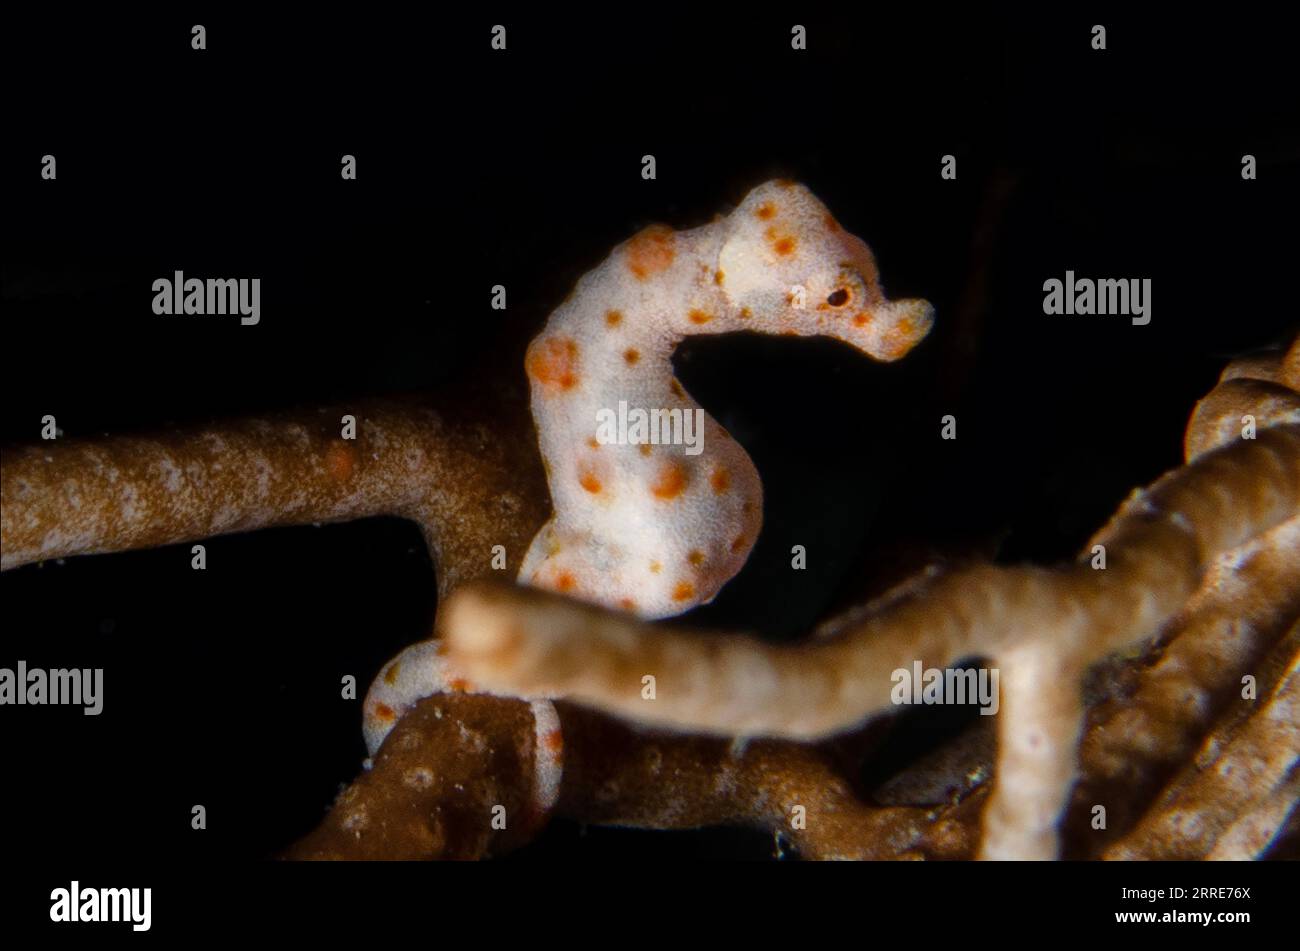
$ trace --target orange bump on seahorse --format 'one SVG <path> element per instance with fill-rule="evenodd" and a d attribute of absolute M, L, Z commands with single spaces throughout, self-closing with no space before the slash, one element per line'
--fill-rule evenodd
<path fill-rule="evenodd" d="M 622 244 L 597 268 L 583 276 L 529 347 L 524 367 L 530 379 L 532 407 L 554 507 L 553 517 L 535 536 L 519 573 L 520 581 L 649 618 L 672 616 L 709 600 L 742 568 L 760 532 L 762 517 L 762 482 L 749 456 L 686 392 L 672 374 L 672 351 L 686 335 L 741 331 L 835 337 L 884 362 L 900 359 L 929 332 L 934 308 L 922 300 L 888 301 L 879 286 L 874 257 L 865 242 L 843 230 L 810 190 L 792 182 L 770 182 L 756 187 L 730 215 L 682 233 L 653 225 Z"/>

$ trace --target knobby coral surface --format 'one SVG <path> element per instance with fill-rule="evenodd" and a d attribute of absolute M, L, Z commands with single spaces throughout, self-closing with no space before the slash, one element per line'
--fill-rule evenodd
<path fill-rule="evenodd" d="M 60 440 L 6 450 L 0 468 L 2 567 L 6 569 L 41 560 L 170 544 L 273 526 L 336 522 L 378 515 L 404 516 L 418 524 L 437 563 L 440 595 L 489 570 L 492 545 L 503 545 L 512 559 L 518 557 L 549 509 L 528 420 L 522 381 L 506 377 L 490 388 L 473 373 L 468 381 L 448 390 L 400 399 L 379 399 L 293 411 L 145 435 Z M 347 416 L 355 420 L 355 439 L 342 438 Z"/>

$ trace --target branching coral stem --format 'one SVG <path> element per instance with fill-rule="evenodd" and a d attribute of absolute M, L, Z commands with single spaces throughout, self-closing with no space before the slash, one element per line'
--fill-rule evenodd
<path fill-rule="evenodd" d="M 1042 640 L 1077 667 L 1150 635 L 1182 605 L 1198 584 L 1211 557 L 1271 528 L 1300 510 L 1300 424 L 1269 428 L 1254 439 L 1222 448 L 1169 475 L 1135 497 L 1098 538 L 1109 550 L 1108 568 L 1096 571 L 1087 562 L 1056 570 L 982 565 L 941 577 L 903 601 L 828 640 L 791 646 L 771 645 L 737 635 L 710 636 L 643 623 L 523 589 L 470 587 L 455 594 L 441 616 L 454 658 L 476 683 L 529 695 L 562 695 L 647 723 L 713 733 L 815 738 L 846 729 L 888 708 L 892 671 L 919 661 L 937 667 L 972 656 L 1000 658 L 1020 644 Z M 655 700 L 644 698 L 642 677 L 656 677 Z"/>
<path fill-rule="evenodd" d="M 544 488 L 535 452 L 508 423 L 521 429 L 529 425 L 520 405 L 513 416 L 488 403 L 463 397 L 456 401 L 370 400 L 135 436 L 59 440 L 5 450 L 0 468 L 0 566 L 8 569 L 39 560 L 158 546 L 267 527 L 341 521 L 382 514 L 410 518 L 420 525 L 437 563 L 440 593 L 491 570 L 492 547 L 500 543 L 515 560 L 545 517 Z M 343 438 L 345 416 L 354 419 L 355 438 Z"/>

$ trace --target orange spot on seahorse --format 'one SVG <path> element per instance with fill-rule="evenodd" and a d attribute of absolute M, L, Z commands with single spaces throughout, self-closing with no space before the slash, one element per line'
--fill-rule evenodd
<path fill-rule="evenodd" d="M 384 679 L 387 684 L 392 685 L 396 683 L 399 671 L 400 664 L 394 662 L 386 671 L 384 675 Z"/>
<path fill-rule="evenodd" d="M 793 237 L 779 232 L 775 226 L 766 229 L 765 236 L 777 254 L 783 256 L 791 254 L 794 251 L 796 242 Z"/>
<path fill-rule="evenodd" d="M 715 493 L 720 494 L 726 491 L 730 485 L 730 475 L 728 470 L 724 466 L 719 466 L 713 470 L 710 479 L 710 483 Z"/>
<path fill-rule="evenodd" d="M 579 377 L 577 368 L 579 352 L 577 342 L 568 338 L 546 338 L 535 341 L 529 346 L 525 362 L 526 373 L 547 388 L 563 391 L 571 390 L 578 383 Z"/>
<path fill-rule="evenodd" d="M 682 581 L 677 583 L 672 593 L 672 597 L 674 601 L 685 601 L 695 597 L 695 588 L 690 582 Z"/>
<path fill-rule="evenodd" d="M 581 472 L 580 479 L 580 485 L 587 491 L 593 494 L 597 494 L 601 492 L 602 488 L 602 484 L 595 474 L 588 470 Z"/>
<path fill-rule="evenodd" d="M 654 496 L 663 500 L 670 500 L 680 495 L 687 485 L 688 479 L 685 469 L 677 462 L 669 461 L 662 466 L 655 481 L 651 486 L 651 491 Z"/>
<path fill-rule="evenodd" d="M 756 217 L 762 220 L 768 220 L 774 217 L 775 213 L 775 208 L 771 202 L 764 202 L 755 211 Z"/>
<path fill-rule="evenodd" d="M 374 707 L 374 713 L 376 717 L 382 720 L 396 720 L 396 712 L 386 704 L 380 703 Z"/>
<path fill-rule="evenodd" d="M 695 324 L 700 325 L 707 323 L 713 319 L 713 315 L 699 309 L 692 309 L 688 315 L 689 319 Z"/>
<path fill-rule="evenodd" d="M 675 236 L 673 230 L 663 225 L 654 225 L 645 229 L 630 239 L 626 247 L 626 259 L 628 268 L 638 280 L 642 280 L 665 270 L 672 264 L 675 254 Z"/>
<path fill-rule="evenodd" d="M 617 326 L 622 323 L 623 316 L 619 310 L 608 310 L 605 316 L 607 325 L 612 328 Z"/>

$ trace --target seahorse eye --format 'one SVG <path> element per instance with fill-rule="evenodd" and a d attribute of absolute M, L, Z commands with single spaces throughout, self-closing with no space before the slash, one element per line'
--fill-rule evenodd
<path fill-rule="evenodd" d="M 845 304 L 849 298 L 849 292 L 843 288 L 839 288 L 832 292 L 826 299 L 827 304 L 833 307 L 839 307 Z"/>

